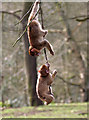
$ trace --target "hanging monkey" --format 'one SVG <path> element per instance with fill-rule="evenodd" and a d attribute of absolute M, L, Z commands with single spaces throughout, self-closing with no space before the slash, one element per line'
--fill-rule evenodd
<path fill-rule="evenodd" d="M 45 101 L 47 105 L 51 103 L 53 101 L 54 97 L 52 91 L 51 85 L 54 79 L 54 77 L 55 77 L 57 72 L 56 71 L 55 69 L 52 74 L 50 73 L 49 66 L 48 64 L 45 64 L 41 66 L 39 70 L 38 81 L 37 79 L 36 90 L 38 98 L 42 100 L 43 101 Z"/>
<path fill-rule="evenodd" d="M 33 7 L 30 15 L 28 19 L 28 23 L 29 26 L 28 29 L 27 31 L 30 45 L 29 50 L 29 55 L 34 56 L 38 56 L 40 54 L 40 50 L 45 47 L 49 50 L 52 55 L 54 55 L 53 47 L 52 46 L 48 41 L 49 40 L 44 39 L 44 38 L 48 32 L 47 30 L 43 30 L 41 26 L 41 25 L 38 20 L 38 16 L 35 17 L 36 14 L 39 9 L 39 6 L 40 0 L 36 0 Z M 30 21 L 32 20 L 32 22 L 30 23 Z M 34 20 L 33 20 L 32 19 L 34 18 Z M 29 25 L 29 23 L 31 24 Z"/>

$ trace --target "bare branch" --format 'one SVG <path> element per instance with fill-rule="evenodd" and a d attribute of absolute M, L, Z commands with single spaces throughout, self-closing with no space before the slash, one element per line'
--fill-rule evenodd
<path fill-rule="evenodd" d="M 19 40 L 20 40 L 27 30 L 27 26 L 28 27 L 27 25 L 25 29 L 20 36 L 14 43 L 12 46 L 14 47 Z"/>
<path fill-rule="evenodd" d="M 68 18 L 69 19 L 80 19 L 84 18 L 89 17 L 89 16 L 85 15 L 78 15 L 80 16 L 76 16 Z"/>
<path fill-rule="evenodd" d="M 84 18 L 79 19 L 81 18 L 77 18 L 76 21 L 81 22 L 87 21 L 89 18 L 89 16 L 88 16 Z"/>
<path fill-rule="evenodd" d="M 20 19 L 20 16 L 16 15 L 16 13 L 21 12 L 23 11 L 21 10 L 17 10 L 13 11 L 0 11 L 0 13 L 2 13 L 9 14 L 14 16 L 18 19 Z"/>
<path fill-rule="evenodd" d="M 29 14 L 33 6 L 33 3 L 32 5 L 25 15 L 23 15 L 19 22 L 16 23 L 15 25 L 16 25 L 23 21 L 23 20 L 28 14 L 28 12 Z"/>
<path fill-rule="evenodd" d="M 68 84 L 71 85 L 79 87 L 84 90 L 85 90 L 82 86 L 81 84 L 70 82 L 66 80 L 62 77 L 58 75 L 56 75 L 57 77 L 63 81 L 63 82 Z M 67 79 L 69 79 L 68 77 Z M 70 77 L 70 79 L 71 79 L 71 78 Z"/>
<path fill-rule="evenodd" d="M 74 34 L 77 30 L 83 23 L 84 22 L 79 22 L 76 27 L 72 30 L 72 34 Z"/>
<path fill-rule="evenodd" d="M 77 21 L 80 20 L 79 23 L 80 22 L 84 22 L 79 19 L 82 19 L 88 17 L 89 20 L 89 16 L 85 15 L 79 15 L 81 16 L 77 16 L 66 18 L 66 20 L 77 20 Z M 63 19 L 56 21 L 55 22 L 48 25 L 45 27 L 49 27 L 54 25 L 58 23 L 63 21 Z M 46 18 L 45 21 L 46 23 Z"/>
<path fill-rule="evenodd" d="M 64 30 L 54 29 L 49 29 L 48 32 L 53 33 L 60 33 L 65 34 L 65 28 Z"/>

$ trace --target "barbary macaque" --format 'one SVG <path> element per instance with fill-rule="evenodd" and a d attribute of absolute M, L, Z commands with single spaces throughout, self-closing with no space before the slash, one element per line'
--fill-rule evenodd
<path fill-rule="evenodd" d="M 52 55 L 54 55 L 53 47 L 52 46 L 48 41 L 49 40 L 44 39 L 44 38 L 48 32 L 48 30 L 43 30 L 40 23 L 39 23 L 38 19 L 38 15 L 35 17 L 36 14 L 39 9 L 39 6 L 40 0 L 36 0 L 33 7 L 30 15 L 28 19 L 28 25 L 27 23 L 28 27 L 28 30 L 27 31 L 30 45 L 29 50 L 29 55 L 34 56 L 38 56 L 40 52 L 41 49 L 45 47 L 49 50 Z M 31 21 L 32 19 L 32 23 Z M 30 26 L 29 24 L 30 22 Z"/>
<path fill-rule="evenodd" d="M 57 72 L 56 71 L 55 69 L 52 74 L 50 73 L 49 64 L 45 64 L 41 66 L 39 70 L 38 81 L 37 79 L 36 89 L 37 95 L 40 100 L 41 98 L 41 100 L 46 102 L 46 105 L 50 104 L 53 100 L 54 98 L 52 91 L 51 84 L 53 83 L 54 77 L 55 77 Z"/>

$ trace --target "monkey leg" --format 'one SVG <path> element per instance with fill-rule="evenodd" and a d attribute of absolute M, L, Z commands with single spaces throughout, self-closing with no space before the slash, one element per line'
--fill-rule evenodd
<path fill-rule="evenodd" d="M 49 94 L 53 95 L 52 90 L 51 84 L 49 87 L 48 95 Z"/>
<path fill-rule="evenodd" d="M 49 50 L 52 55 L 54 55 L 53 47 L 52 46 L 48 41 L 49 40 L 43 39 L 45 40 L 40 43 L 43 49 L 43 47 L 45 47 Z"/>
<path fill-rule="evenodd" d="M 36 19 L 38 19 L 38 16 L 36 16 L 36 18 L 35 16 L 36 14 L 37 10 L 38 12 L 40 0 L 36 0 L 32 9 L 31 13 L 29 17 L 29 18 L 31 21 L 33 17 L 34 18 L 35 17 L 35 20 Z"/>
<path fill-rule="evenodd" d="M 54 98 L 53 95 L 49 94 L 44 94 L 45 100 L 47 105 L 51 103 Z"/>

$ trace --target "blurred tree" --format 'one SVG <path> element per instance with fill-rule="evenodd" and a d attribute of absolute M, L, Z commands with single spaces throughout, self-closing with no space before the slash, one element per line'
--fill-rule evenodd
<path fill-rule="evenodd" d="M 65 25 L 67 32 L 67 38 L 70 43 L 72 47 L 71 46 L 72 51 L 75 55 L 75 57 L 76 57 L 78 62 L 79 62 L 80 71 L 79 72 L 80 77 L 81 89 L 80 87 L 81 91 L 82 101 L 85 102 L 88 100 L 87 89 L 86 83 L 88 82 L 86 82 L 88 77 L 86 76 L 88 75 L 86 65 L 85 67 L 85 63 L 82 57 L 82 52 L 81 54 L 80 48 L 77 43 L 74 37 L 73 37 L 71 29 L 69 23 L 67 19 L 68 19 L 68 14 L 65 15 L 64 10 L 62 8 L 61 4 L 57 4 L 59 5 L 60 12 Z M 68 4 L 66 2 L 65 7 L 66 5 L 66 9 L 68 8 Z M 69 10 L 65 10 L 67 11 Z"/>

